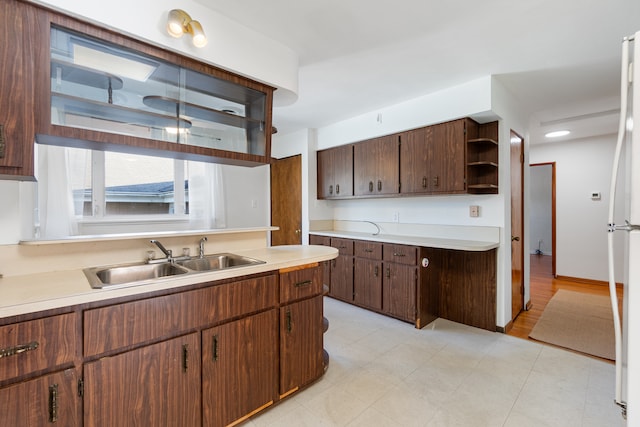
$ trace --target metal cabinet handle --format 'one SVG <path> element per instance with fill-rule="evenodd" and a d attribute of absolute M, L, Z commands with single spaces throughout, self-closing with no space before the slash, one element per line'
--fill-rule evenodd
<path fill-rule="evenodd" d="M 369 183 L 369 192 L 373 192 L 373 183 L 371 180 Z"/>
<path fill-rule="evenodd" d="M 214 335 L 213 337 L 212 350 L 212 358 L 214 362 L 217 361 L 219 356 L 218 351 L 218 335 Z"/>
<path fill-rule="evenodd" d="M 439 176 L 435 176 L 433 179 L 433 185 L 434 187 L 438 187 L 439 185 Z"/>
<path fill-rule="evenodd" d="M 285 314 L 286 325 L 286 329 L 288 333 L 291 333 L 292 329 L 292 325 L 291 312 L 288 308 Z"/>
<path fill-rule="evenodd" d="M 307 280 L 305 281 L 296 283 L 294 286 L 297 288 L 298 287 L 307 286 L 312 284 L 314 282 L 311 280 Z"/>
<path fill-rule="evenodd" d="M 371 249 L 367 248 L 366 247 L 363 251 L 367 253 L 371 253 L 374 251 Z"/>
<path fill-rule="evenodd" d="M 34 350 L 39 347 L 39 343 L 37 341 L 33 341 L 26 344 L 23 344 L 3 349 L 0 349 L 0 358 L 7 357 L 19 354 L 25 352 Z"/>
<path fill-rule="evenodd" d="M 184 344 L 182 347 L 182 371 L 186 373 L 188 369 L 188 352 L 189 352 L 188 348 L 188 344 Z"/>
<path fill-rule="evenodd" d="M 377 189 L 379 192 L 382 191 L 382 181 L 380 180 L 378 180 L 377 185 Z"/>
<path fill-rule="evenodd" d="M 340 194 L 340 188 L 339 184 L 336 184 L 336 194 Z"/>
<path fill-rule="evenodd" d="M 387 267 L 386 272 L 386 277 L 389 278 L 390 278 L 390 269 L 391 268 Z"/>
<path fill-rule="evenodd" d="M 403 253 L 395 253 L 394 251 L 393 256 L 400 257 L 404 257 L 407 256 Z"/>
<path fill-rule="evenodd" d="M 49 386 L 49 422 L 52 423 L 56 422 L 58 419 L 58 384 L 54 384 Z"/>
<path fill-rule="evenodd" d="M 329 194 L 332 195 L 333 193 L 333 185 L 330 185 L 329 188 Z"/>
<path fill-rule="evenodd" d="M 422 180 L 422 186 L 423 188 L 427 188 L 427 178 L 425 175 Z"/>
<path fill-rule="evenodd" d="M 375 266 L 374 271 L 374 277 L 378 277 L 379 275 L 379 267 L 377 266 Z"/>

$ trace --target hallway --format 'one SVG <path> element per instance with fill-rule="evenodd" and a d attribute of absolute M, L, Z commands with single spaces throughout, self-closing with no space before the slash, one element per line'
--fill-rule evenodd
<path fill-rule="evenodd" d="M 608 286 L 602 284 L 598 284 L 562 279 L 553 278 L 551 264 L 552 256 L 536 255 L 530 255 L 530 266 L 531 270 L 530 275 L 530 288 L 531 306 L 529 310 L 521 312 L 514 321 L 512 329 L 507 334 L 513 336 L 526 339 L 540 317 L 546 306 L 549 301 L 557 291 L 561 289 L 598 295 L 609 296 Z M 622 290 L 618 287 L 618 296 L 621 301 L 622 295 Z"/>

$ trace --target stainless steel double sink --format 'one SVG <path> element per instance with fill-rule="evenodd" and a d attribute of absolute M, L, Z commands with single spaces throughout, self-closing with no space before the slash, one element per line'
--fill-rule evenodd
<path fill-rule="evenodd" d="M 83 270 L 92 288 L 103 288 L 131 286 L 136 285 L 149 284 L 160 278 L 174 276 L 207 272 L 266 263 L 257 259 L 230 253 L 215 254 L 172 261 L 168 260 L 159 262 L 144 262 L 87 268 Z"/>

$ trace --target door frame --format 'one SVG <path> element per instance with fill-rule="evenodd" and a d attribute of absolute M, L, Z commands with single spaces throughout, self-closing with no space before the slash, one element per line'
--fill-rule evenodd
<path fill-rule="evenodd" d="M 520 230 L 518 230 L 519 237 L 520 253 L 520 279 L 518 285 L 522 301 L 520 302 L 521 310 L 517 313 L 512 312 L 510 317 L 512 322 L 518 316 L 520 312 L 527 310 L 527 301 L 525 301 L 525 267 L 524 256 L 526 247 L 525 240 L 524 196 L 525 181 L 524 178 L 524 146 L 525 142 L 523 137 L 512 129 L 510 129 L 510 141 L 514 138 L 519 138 L 518 158 L 519 158 L 518 164 L 520 180 L 519 197 L 519 216 Z M 513 211 L 514 195 L 511 193 L 510 202 L 510 225 L 511 231 L 510 236 L 511 260 L 513 261 L 514 254 L 513 247 L 514 230 L 513 229 Z M 514 293 L 513 272 L 513 263 L 512 261 L 511 276 L 511 307 L 513 312 L 513 297 Z M 510 142 L 510 150 L 509 158 L 510 167 L 513 168 L 512 153 L 513 142 Z M 511 178 L 515 174 L 512 168 L 511 173 Z"/>
<path fill-rule="evenodd" d="M 552 197 L 551 206 L 551 214 L 552 240 L 551 244 L 552 248 L 552 273 L 553 277 L 557 277 L 556 270 L 556 162 L 543 162 L 539 163 L 530 164 L 529 167 L 543 166 L 550 165 L 551 167 L 551 199 Z"/>

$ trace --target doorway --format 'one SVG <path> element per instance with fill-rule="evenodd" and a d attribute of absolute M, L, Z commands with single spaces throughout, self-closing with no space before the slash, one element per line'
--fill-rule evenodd
<path fill-rule="evenodd" d="M 549 265 L 551 270 L 550 274 L 556 278 L 556 166 L 555 162 L 547 162 L 545 163 L 530 164 L 530 194 L 531 200 L 530 223 L 530 234 L 531 238 L 530 253 L 539 256 L 549 256 L 551 262 L 539 263 L 536 265 Z"/>
<path fill-rule="evenodd" d="M 512 281 L 511 287 L 512 303 L 511 319 L 514 320 L 524 308 L 524 276 L 523 271 L 524 261 L 523 204 L 524 182 L 523 178 L 524 164 L 523 138 L 511 129 L 510 136 L 510 160 L 511 182 L 511 259 Z"/>
<path fill-rule="evenodd" d="M 271 232 L 271 246 L 301 244 L 302 240 L 301 224 L 302 220 L 302 189 L 301 154 L 281 159 L 273 159 L 270 165 L 271 183 L 271 225 L 278 226 L 279 230 Z"/>

